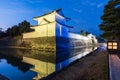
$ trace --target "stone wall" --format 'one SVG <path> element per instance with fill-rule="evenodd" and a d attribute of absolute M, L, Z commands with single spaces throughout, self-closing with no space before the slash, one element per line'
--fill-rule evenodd
<path fill-rule="evenodd" d="M 33 49 L 46 50 L 56 50 L 56 42 L 55 37 L 41 37 L 37 38 L 27 38 L 23 39 L 23 43 L 20 45 L 23 47 L 32 48 Z"/>
<path fill-rule="evenodd" d="M 20 36 L 16 36 L 18 37 L 7 37 L 0 39 L 0 47 L 4 47 L 13 46 L 20 46 L 22 42 L 22 37 Z"/>

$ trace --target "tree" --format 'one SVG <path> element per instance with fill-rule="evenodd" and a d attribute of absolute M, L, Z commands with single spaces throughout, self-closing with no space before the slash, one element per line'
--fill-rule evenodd
<path fill-rule="evenodd" d="M 110 0 L 106 6 L 104 8 L 104 13 L 101 17 L 101 18 L 103 21 L 99 26 L 101 31 L 102 29 L 103 33 L 101 36 L 102 37 L 108 40 L 113 40 L 111 39 L 120 40 L 120 37 L 117 35 L 120 35 L 120 13 L 119 15 L 120 11 L 120 7 L 116 8 L 116 5 L 120 4 L 120 0 Z"/>
<path fill-rule="evenodd" d="M 34 30 L 29 27 L 31 26 L 30 23 L 24 20 L 24 21 L 20 23 L 17 25 L 12 26 L 12 27 L 7 29 L 6 31 L 7 35 L 12 37 L 17 36 L 22 36 L 22 33 L 29 32 L 33 31 Z"/>
<path fill-rule="evenodd" d="M 81 32 L 81 35 L 86 36 L 86 32 L 83 30 L 79 31 Z"/>
<path fill-rule="evenodd" d="M 7 36 L 5 32 L 1 30 L 3 29 L 1 27 L 0 30 L 0 39 L 2 37 L 6 37 Z"/>
<path fill-rule="evenodd" d="M 2 28 L 0 28 L 0 38 L 2 35 Z"/>
<path fill-rule="evenodd" d="M 86 36 L 91 33 L 88 32 L 83 30 L 79 31 L 81 32 L 81 35 Z"/>
<path fill-rule="evenodd" d="M 2 30 L 2 28 L 0 28 L 0 33 Z"/>
<path fill-rule="evenodd" d="M 18 24 L 18 25 L 20 28 L 20 32 L 23 33 L 27 32 L 31 32 L 33 30 L 29 27 L 31 26 L 30 23 L 25 20 L 24 21 Z"/>

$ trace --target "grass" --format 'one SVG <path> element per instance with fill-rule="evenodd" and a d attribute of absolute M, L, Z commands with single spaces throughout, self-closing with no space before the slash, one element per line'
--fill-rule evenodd
<path fill-rule="evenodd" d="M 54 77 L 53 76 L 52 80 L 109 80 L 109 71 L 108 64 L 109 66 L 108 61 L 108 55 L 106 51 L 103 51 L 101 52 L 96 51 L 92 53 L 83 58 L 78 60 L 71 64 L 71 65 L 60 72 Z"/>

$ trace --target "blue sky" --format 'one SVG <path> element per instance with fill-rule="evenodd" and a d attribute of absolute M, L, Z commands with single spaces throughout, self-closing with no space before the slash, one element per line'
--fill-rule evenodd
<path fill-rule="evenodd" d="M 39 16 L 43 14 L 58 8 L 62 8 L 63 10 L 64 15 L 70 18 L 72 19 L 67 23 L 70 25 L 74 26 L 74 28 L 70 30 L 77 33 L 80 33 L 80 29 L 85 30 L 96 35 L 99 35 L 101 33 L 98 26 L 101 22 L 100 17 L 103 13 L 104 5 L 107 4 L 108 0 L 0 0 L 0 28 L 3 28 L 3 30 L 6 30 L 7 28 L 19 23 L 24 20 L 26 20 L 30 22 L 33 26 L 34 25 L 38 23 L 33 20 L 33 17 Z"/>

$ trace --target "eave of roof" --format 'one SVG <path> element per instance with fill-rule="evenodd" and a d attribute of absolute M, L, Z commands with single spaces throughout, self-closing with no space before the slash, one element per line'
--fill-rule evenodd
<path fill-rule="evenodd" d="M 70 25 L 63 24 L 57 21 L 55 21 L 59 24 L 60 24 L 69 28 L 73 28 L 73 26 L 68 26 Z"/>

